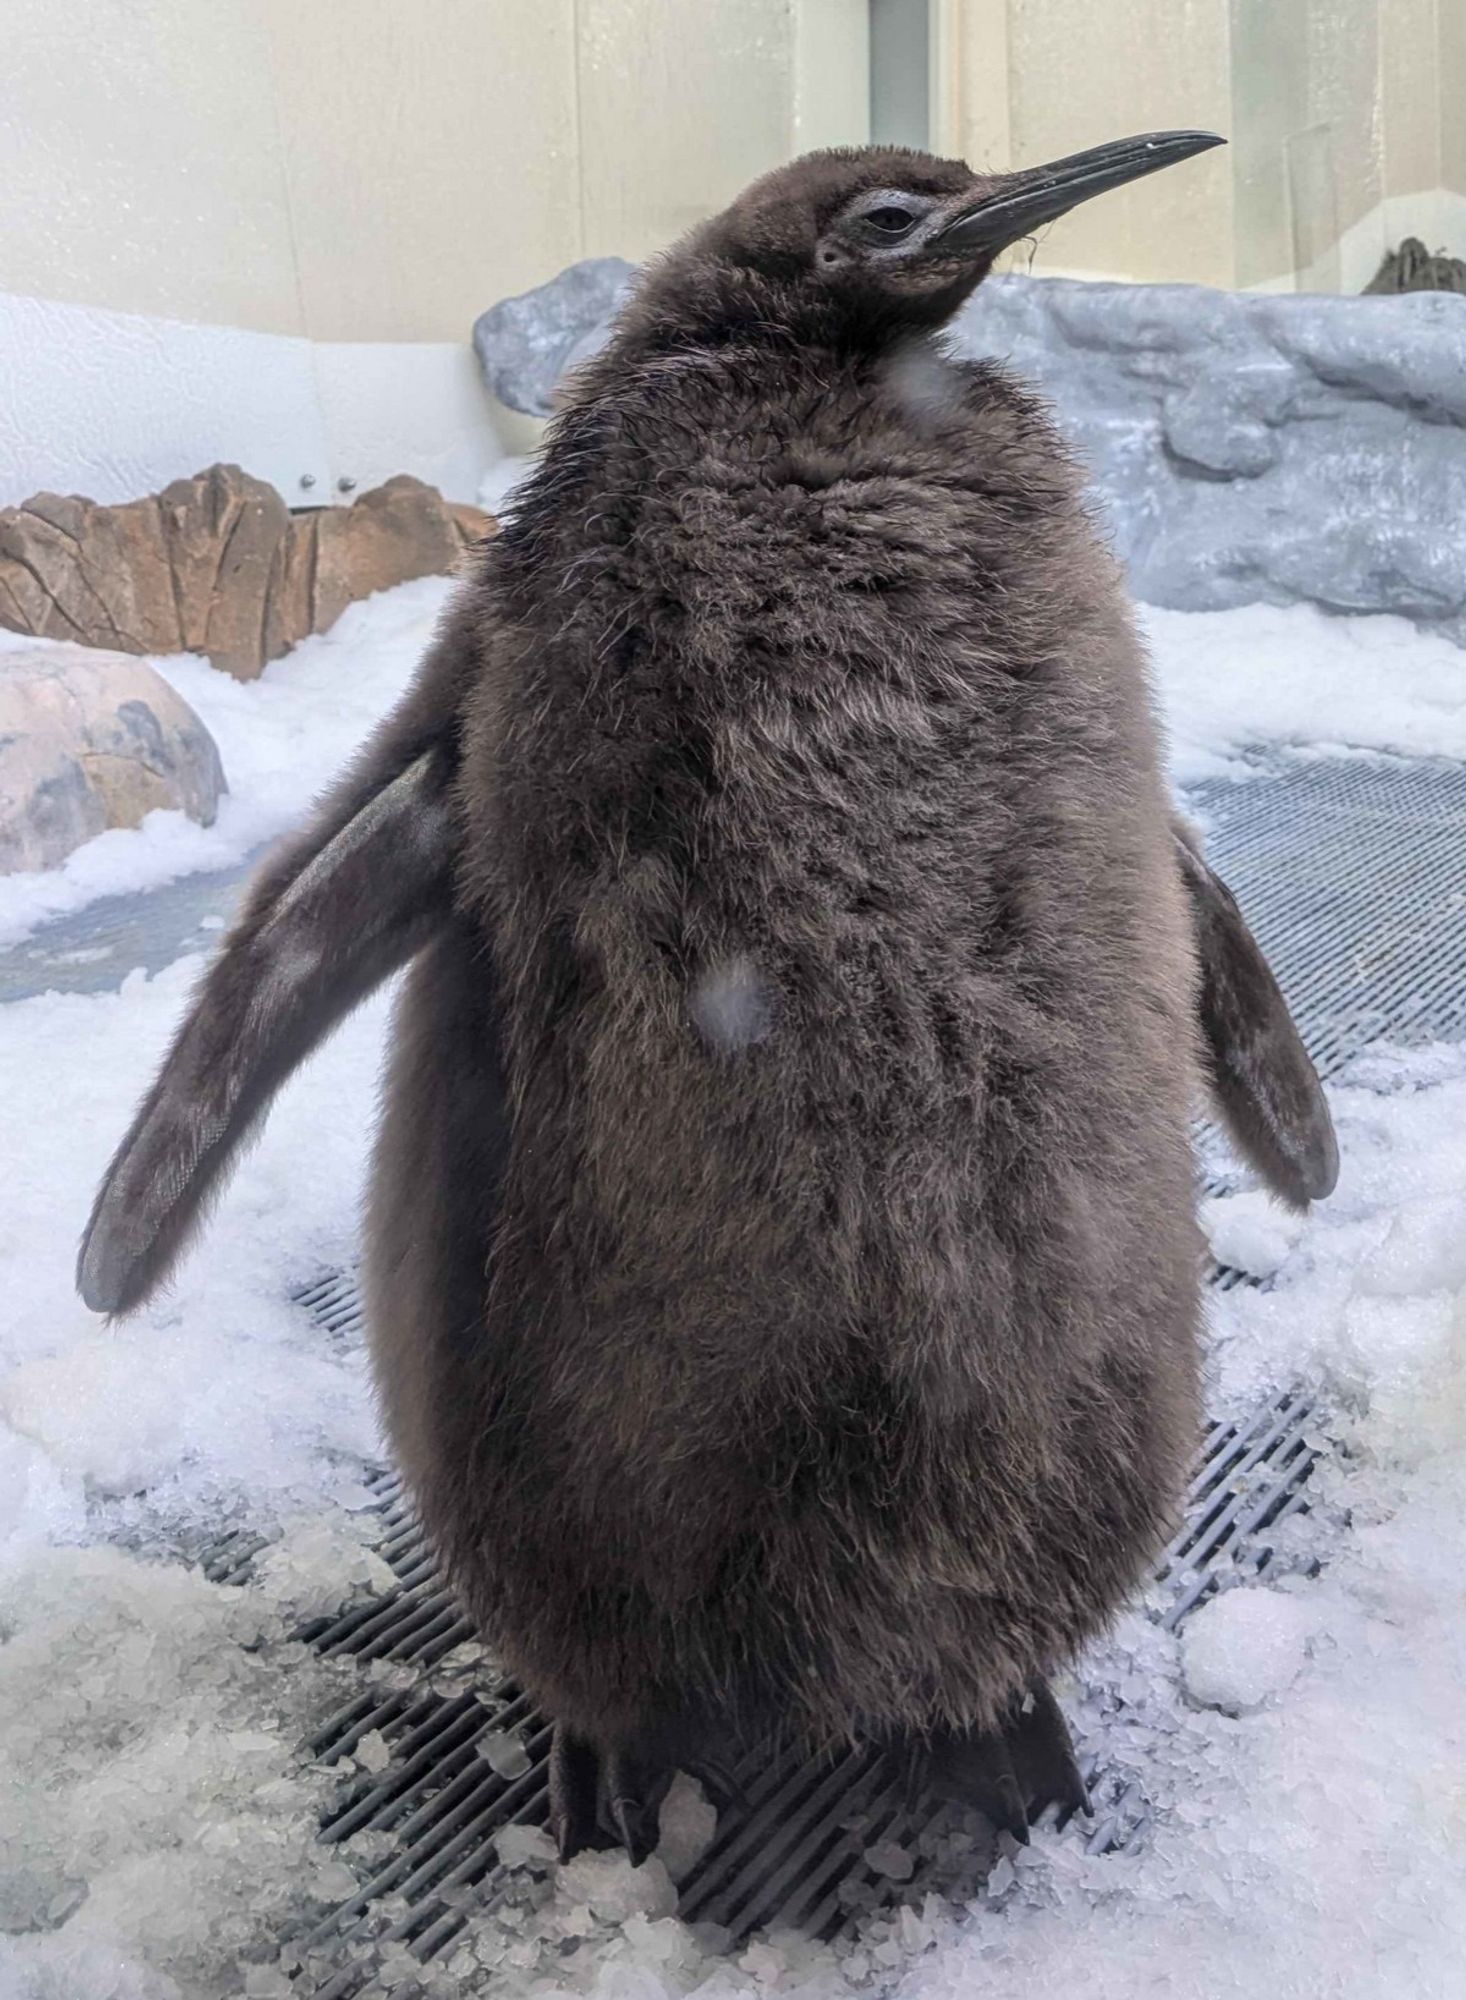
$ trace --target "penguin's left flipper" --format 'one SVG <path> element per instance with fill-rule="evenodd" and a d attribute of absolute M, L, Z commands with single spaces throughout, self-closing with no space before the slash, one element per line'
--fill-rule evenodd
<path fill-rule="evenodd" d="M 104 1176 L 81 1246 L 76 1283 L 86 1303 L 99 1313 L 124 1314 L 142 1303 L 167 1274 L 227 1168 L 286 1078 L 347 1013 L 421 948 L 446 919 L 451 903 L 451 836 L 447 759 L 442 749 L 428 746 L 404 762 L 387 743 L 373 765 L 372 753 L 322 809 L 310 830 L 259 875 L 242 915 L 205 976 L 153 1085 Z"/>
<path fill-rule="evenodd" d="M 1211 1094 L 1234 1144 L 1279 1198 L 1298 1210 L 1333 1192 L 1340 1163 L 1333 1124 L 1319 1080 L 1276 981 L 1231 892 L 1203 859 L 1196 836 L 1178 817 L 1172 821 L 1178 863 L 1188 895 L 1199 970 L 1198 999 Z"/>

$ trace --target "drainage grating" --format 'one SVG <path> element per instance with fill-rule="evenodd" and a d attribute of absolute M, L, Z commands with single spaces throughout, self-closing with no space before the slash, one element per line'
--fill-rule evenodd
<path fill-rule="evenodd" d="M 317 2000 L 351 2000 L 384 1944 L 431 1962 L 470 1920 L 518 1892 L 499 1867 L 494 1837 L 506 1824 L 537 1825 L 545 1819 L 547 1728 L 523 1693 L 495 1671 L 439 1579 L 393 1480 L 383 1473 L 375 1485 L 384 1517 L 383 1553 L 397 1586 L 301 1632 L 319 1652 L 362 1662 L 364 1688 L 311 1745 L 325 1764 L 339 1764 L 372 1738 L 371 1770 L 358 1771 L 322 1831 L 328 1842 L 370 1832 L 381 1844 L 377 1870 L 301 1946 L 329 1954 L 333 1969 L 311 1989 Z M 1447 763 L 1335 759 L 1293 762 L 1240 783 L 1209 781 L 1190 796 L 1208 828 L 1210 855 L 1234 888 L 1278 975 L 1319 1069 L 1329 1076 L 1375 1039 L 1419 1040 L 1466 1035 L 1466 928 L 1466 769 Z M 828 1939 L 868 1910 L 963 1879 L 969 1891 L 995 1851 L 979 1820 L 946 1807 L 913 1823 L 881 1758 L 868 1752 L 747 1758 L 737 1774 L 747 1798 L 679 1886 L 681 1916 L 740 1939 L 757 1929 L 792 1925 Z M 1310 1507 L 1310 1478 L 1326 1446 L 1321 1415 L 1307 1395 L 1282 1390 L 1245 1418 L 1210 1425 L 1181 1530 L 1161 1556 L 1150 1598 L 1154 1617 L 1172 1630 L 1213 1592 L 1301 1561 L 1283 1525 Z M 1096 1811 L 1082 1837 L 1091 1853 L 1125 1847 L 1142 1833 L 1151 1810 L 1140 1786 L 1102 1768 L 1097 1743 L 1079 1744 Z M 324 1277 L 299 1299 L 335 1337 L 354 1334 L 362 1313 L 351 1277 Z M 210 1575 L 242 1580 L 260 1543 L 239 1535 L 210 1552 Z M 897 1888 L 865 1859 L 873 1845 L 894 1839 L 914 1861 L 912 1879 Z"/>
<path fill-rule="evenodd" d="M 1454 762 L 1331 758 L 1296 762 L 1243 782 L 1212 779 L 1188 792 L 1187 803 L 1205 823 L 1209 858 L 1234 891 L 1287 996 L 1308 1048 L 1323 1076 L 1331 1076 L 1372 1042 L 1384 1038 L 1405 1043 L 1466 1036 L 1466 767 Z"/>

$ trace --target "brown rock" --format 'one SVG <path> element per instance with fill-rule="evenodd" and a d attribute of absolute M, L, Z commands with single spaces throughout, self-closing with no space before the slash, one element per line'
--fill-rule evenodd
<path fill-rule="evenodd" d="M 241 679 L 253 679 L 301 634 L 285 632 L 271 608 L 283 579 L 291 520 L 283 500 L 272 487 L 232 466 L 220 466 L 168 486 L 157 499 L 184 649 L 207 654 L 213 663 Z"/>
<path fill-rule="evenodd" d="M 327 509 L 292 519 L 275 489 L 233 466 L 217 465 L 192 478 L 174 482 L 159 495 L 111 508 L 47 493 L 0 513 L 0 624 L 18 631 L 134 653 L 200 652 L 237 678 L 250 679 L 309 632 L 324 632 L 352 601 L 401 582 L 454 570 L 463 550 L 496 531 L 493 517 L 472 506 L 446 503 L 433 487 L 404 474 L 361 496 L 350 509 Z"/>
<path fill-rule="evenodd" d="M 292 521 L 276 614 L 282 631 L 289 633 L 288 645 L 316 629 L 314 603 L 319 524 L 331 510 L 320 510 L 296 516 Z"/>
<path fill-rule="evenodd" d="M 17 509 L 0 510 L 0 605 L 17 604 L 22 614 L 16 628 L 42 636 L 75 639 L 134 652 L 179 650 L 179 627 L 164 553 L 156 500 L 148 499 L 117 508 L 98 507 L 89 501 L 42 493 Z"/>
<path fill-rule="evenodd" d="M 446 508 L 458 534 L 461 546 L 465 548 L 471 547 L 493 536 L 497 531 L 498 523 L 493 515 L 471 504 L 448 502 Z"/>
<path fill-rule="evenodd" d="M 315 632 L 327 630 L 348 604 L 374 592 L 417 578 L 452 571 L 462 544 L 446 503 L 435 489 L 408 475 L 399 475 L 361 496 L 351 508 L 326 511 L 317 516 L 313 599 Z"/>

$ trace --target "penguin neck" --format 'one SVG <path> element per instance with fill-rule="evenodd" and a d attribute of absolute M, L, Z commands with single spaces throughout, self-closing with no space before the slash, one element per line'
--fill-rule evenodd
<path fill-rule="evenodd" d="M 839 293 L 816 283 L 803 271 L 785 277 L 776 272 L 707 258 L 667 266 L 649 273 L 622 325 L 623 350 L 652 354 L 749 345 L 790 352 L 824 351 L 847 359 L 878 360 L 914 340 L 940 331 L 963 300 L 957 296 L 918 304 L 877 294 Z"/>

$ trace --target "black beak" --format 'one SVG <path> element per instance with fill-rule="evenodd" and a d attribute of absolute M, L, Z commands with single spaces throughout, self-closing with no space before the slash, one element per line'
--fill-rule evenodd
<path fill-rule="evenodd" d="M 1137 136 L 1103 145 L 1042 166 L 1005 174 L 981 201 L 957 214 L 926 242 L 924 249 L 991 256 L 1069 211 L 1083 201 L 1226 142 L 1217 135 L 1193 130 Z"/>

